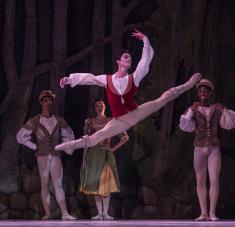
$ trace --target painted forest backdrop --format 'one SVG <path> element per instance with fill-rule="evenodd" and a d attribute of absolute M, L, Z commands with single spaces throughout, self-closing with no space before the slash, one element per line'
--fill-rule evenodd
<path fill-rule="evenodd" d="M 40 112 L 38 96 L 42 89 L 52 89 L 56 94 L 55 111 L 66 119 L 71 126 L 77 138 L 82 135 L 85 118 L 91 114 L 91 102 L 96 96 L 105 97 L 105 91 L 101 88 L 83 86 L 74 88 L 60 89 L 58 84 L 61 77 L 73 72 L 90 72 L 94 74 L 110 73 L 114 72 L 114 57 L 120 48 L 129 48 L 133 57 L 133 69 L 141 56 L 142 43 L 131 38 L 131 32 L 135 27 L 147 35 L 156 52 L 148 74 L 141 84 L 137 99 L 139 104 L 157 97 L 165 90 L 183 82 L 194 72 L 200 72 L 215 83 L 216 90 L 214 99 L 229 108 L 235 110 L 235 63 L 235 1 L 231 0 L 85 0 L 0 0 L 0 205 L 0 218 L 39 218 L 43 213 L 42 205 L 40 201 L 40 183 L 34 155 L 32 151 L 17 144 L 15 137 L 17 130 L 31 117 Z M 195 89 L 185 94 L 129 131 L 130 141 L 125 147 L 116 152 L 122 191 L 112 196 L 110 211 L 116 218 L 194 218 L 199 214 L 192 160 L 193 152 L 193 136 L 180 131 L 178 127 L 179 117 L 195 99 L 196 93 Z M 218 213 L 221 218 L 235 218 L 235 130 L 221 132 L 222 163 L 221 190 L 218 208 Z M 63 181 L 69 208 L 78 218 L 88 218 L 96 213 L 93 199 L 82 195 L 78 190 L 82 149 L 71 156 L 63 155 L 64 175 Z M 55 217 L 59 216 L 59 210 L 52 196 L 52 205 Z M 53 188 L 51 184 L 50 188 L 53 193 Z"/>

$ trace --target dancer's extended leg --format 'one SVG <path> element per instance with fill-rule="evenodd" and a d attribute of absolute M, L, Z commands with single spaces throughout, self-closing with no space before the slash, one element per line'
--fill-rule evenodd
<path fill-rule="evenodd" d="M 153 113 L 157 111 L 169 102 L 176 98 L 181 94 L 190 89 L 200 80 L 201 76 L 199 73 L 195 74 L 184 84 L 170 89 L 161 95 L 161 97 L 155 100 L 145 103 L 141 105 L 136 109 L 121 117 L 112 119 L 105 127 L 97 132 L 90 136 L 86 136 L 85 139 L 80 139 L 73 141 L 61 144 L 56 146 L 56 150 L 66 150 L 64 151 L 72 155 L 73 150 L 87 146 L 90 147 L 94 146 L 103 140 L 114 136 L 128 130 L 131 127 L 135 125 L 139 122 Z"/>
<path fill-rule="evenodd" d="M 94 146 L 103 140 L 114 136 L 126 131 L 131 127 L 131 125 L 116 118 L 114 118 L 110 121 L 109 121 L 107 125 L 102 129 L 98 131 L 90 136 L 85 136 L 77 140 L 72 141 L 60 144 L 55 147 L 56 150 L 64 150 L 66 153 L 71 154 L 73 153 L 73 150 L 87 146 L 88 147 L 92 147 Z"/>
<path fill-rule="evenodd" d="M 188 90 L 195 86 L 200 79 L 202 74 L 196 73 L 185 83 L 176 87 L 174 87 L 168 90 L 161 95 L 158 99 L 149 102 L 143 103 L 145 104 L 140 105 L 136 111 L 133 111 L 134 115 L 132 118 L 135 122 L 132 123 L 135 124 L 152 114 L 160 109 L 164 106 L 169 102 L 175 99 L 182 94 Z"/>

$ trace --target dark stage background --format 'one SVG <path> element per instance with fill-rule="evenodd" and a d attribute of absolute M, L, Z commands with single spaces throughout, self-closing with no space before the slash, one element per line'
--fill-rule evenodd
<path fill-rule="evenodd" d="M 90 72 L 94 74 L 111 73 L 115 71 L 112 60 L 120 48 L 130 48 L 135 67 L 141 55 L 142 43 L 131 37 L 131 31 L 136 28 L 148 35 L 155 52 L 149 73 L 141 83 L 137 99 L 139 104 L 157 97 L 165 90 L 186 81 L 193 72 L 200 72 L 215 83 L 216 90 L 214 99 L 229 108 L 235 110 L 235 63 L 235 1 L 231 0 L 0 0 L 0 176 L 0 218 L 17 218 L 36 219 L 44 215 L 40 198 L 40 183 L 33 151 L 18 145 L 15 138 L 17 130 L 31 117 L 40 112 L 38 96 L 42 89 L 51 89 L 57 94 L 55 111 L 66 119 L 74 131 L 77 138 L 82 135 L 85 118 L 91 115 L 91 102 L 96 96 L 105 97 L 105 91 L 101 88 L 82 86 L 64 89 L 59 89 L 59 79 L 72 72 Z M 111 198 L 110 214 L 117 218 L 149 218 L 186 219 L 196 217 L 199 213 L 199 206 L 197 200 L 193 167 L 193 135 L 181 132 L 178 127 L 179 117 L 196 98 L 196 90 L 193 89 L 142 122 L 129 131 L 130 140 L 125 147 L 116 152 L 122 191 Z M 235 218 L 235 130 L 221 132 L 222 166 L 220 196 L 218 206 L 218 216 L 222 218 Z M 94 199 L 83 195 L 78 190 L 82 150 L 78 150 L 73 156 L 63 155 L 64 175 L 63 181 L 70 212 L 80 218 L 88 218 L 96 213 Z M 52 205 L 55 217 L 59 217 L 59 209 L 53 196 Z M 51 184 L 49 189 L 54 192 Z"/>

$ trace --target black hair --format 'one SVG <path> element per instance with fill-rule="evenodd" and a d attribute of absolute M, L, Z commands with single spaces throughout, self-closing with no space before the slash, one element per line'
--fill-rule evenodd
<path fill-rule="evenodd" d="M 130 55 L 131 55 L 129 50 L 125 49 L 123 49 L 119 51 L 115 56 L 115 61 L 118 60 L 120 60 L 121 56 L 125 53 L 129 54 Z"/>
<path fill-rule="evenodd" d="M 95 107 L 95 103 L 99 101 L 104 103 L 105 107 L 106 106 L 104 100 L 101 98 L 97 98 L 93 100 L 92 104 L 93 108 Z"/>
<path fill-rule="evenodd" d="M 130 51 L 127 49 L 123 49 L 119 51 L 115 56 L 115 70 L 119 69 L 118 68 L 117 64 L 116 63 L 117 60 L 121 60 L 120 59 L 124 53 L 126 53 L 130 55 L 131 57 Z M 131 69 L 132 68 L 128 69 L 128 73 L 130 73 Z"/>

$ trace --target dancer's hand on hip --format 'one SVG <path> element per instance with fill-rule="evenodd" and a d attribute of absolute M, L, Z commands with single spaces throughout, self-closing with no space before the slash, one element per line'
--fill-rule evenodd
<path fill-rule="evenodd" d="M 106 149 L 109 150 L 107 151 L 113 152 L 117 149 L 114 149 L 110 147 Z"/>

